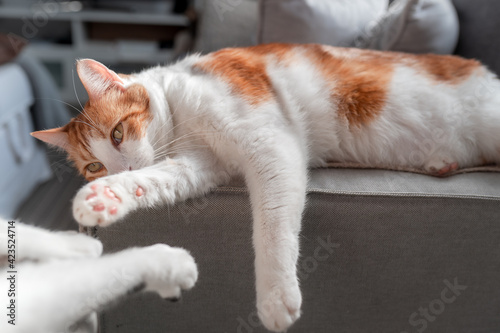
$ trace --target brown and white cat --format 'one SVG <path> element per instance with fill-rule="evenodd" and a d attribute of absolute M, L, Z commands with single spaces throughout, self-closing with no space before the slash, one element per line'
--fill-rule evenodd
<path fill-rule="evenodd" d="M 253 47 L 224 49 L 204 56 L 192 55 L 173 65 L 148 69 L 133 75 L 117 74 L 96 61 L 84 59 L 77 62 L 78 74 L 90 97 L 82 113 L 64 127 L 33 133 L 35 137 L 66 150 L 77 168 L 91 183 L 83 187 L 74 199 L 73 212 L 77 222 L 87 226 L 108 226 L 138 208 L 169 204 L 207 193 L 213 186 L 224 184 L 234 175 L 244 175 L 253 207 L 256 283 L 258 313 L 265 326 L 272 331 L 284 331 L 300 316 L 301 296 L 296 272 L 302 212 L 304 208 L 309 167 L 325 166 L 327 162 L 352 162 L 373 166 L 418 168 L 435 175 L 444 175 L 461 167 L 500 162 L 500 83 L 496 76 L 478 62 L 453 56 L 417 55 L 313 45 L 268 44 Z M 414 158 L 424 145 L 427 156 Z"/>

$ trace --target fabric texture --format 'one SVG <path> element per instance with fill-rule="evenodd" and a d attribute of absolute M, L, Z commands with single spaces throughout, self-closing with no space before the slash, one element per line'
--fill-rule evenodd
<path fill-rule="evenodd" d="M 381 165 L 377 167 L 373 166 L 365 165 L 357 163 L 328 163 L 325 167 L 332 168 L 338 168 L 361 169 L 375 169 L 388 170 L 410 172 L 420 174 L 427 174 L 432 175 L 422 169 L 413 168 L 405 167 L 390 167 Z M 482 166 L 471 167 L 465 168 L 461 168 L 442 175 L 441 177 L 447 177 L 455 175 L 460 174 L 475 172 L 500 172 L 500 166 L 494 165 L 484 165 Z"/>

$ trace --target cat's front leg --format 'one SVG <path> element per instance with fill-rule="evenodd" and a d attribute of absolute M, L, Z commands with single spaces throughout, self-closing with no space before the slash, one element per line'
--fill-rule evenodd
<path fill-rule="evenodd" d="M 138 170 L 128 171 L 98 179 L 84 186 L 77 194 L 73 203 L 73 216 L 81 224 L 87 226 L 107 226 L 121 219 L 129 213 L 139 208 L 152 207 L 162 204 L 173 204 L 177 201 L 203 194 L 216 185 L 228 178 L 228 174 L 220 169 L 214 157 L 205 152 L 198 154 L 194 153 L 173 159 L 169 159 L 163 162 Z"/>
<path fill-rule="evenodd" d="M 305 203 L 307 176 L 306 160 L 299 145 L 292 136 L 283 135 L 275 142 L 280 142 L 280 146 L 271 144 L 265 145 L 255 152 L 249 151 L 249 157 L 248 166 L 245 172 L 253 209 L 254 227 L 253 239 L 256 255 L 255 264 L 256 274 L 257 308 L 259 316 L 265 326 L 270 330 L 280 332 L 285 331 L 299 318 L 302 299 L 296 269 L 299 252 L 299 235 L 302 213 Z"/>

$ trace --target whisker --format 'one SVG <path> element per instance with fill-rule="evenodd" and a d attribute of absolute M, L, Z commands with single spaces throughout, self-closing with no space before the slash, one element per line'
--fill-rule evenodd
<path fill-rule="evenodd" d="M 155 159 L 161 158 L 169 155 L 182 153 L 184 152 L 188 152 L 194 150 L 191 148 L 208 148 L 211 146 L 207 145 L 195 145 L 197 146 L 192 146 L 181 149 L 166 151 L 162 153 L 155 155 Z"/>
<path fill-rule="evenodd" d="M 199 115 L 194 116 L 179 123 L 172 127 L 168 132 L 164 134 L 164 136 L 168 136 L 168 134 L 169 134 L 179 126 L 187 122 L 197 118 L 203 115 L 201 114 L 197 114 Z M 160 138 L 153 144 L 153 148 L 154 146 L 161 138 Z"/>
<path fill-rule="evenodd" d="M 74 76 L 74 69 L 72 69 L 72 76 L 73 86 L 75 94 L 75 95 L 80 106 L 83 111 L 84 108 L 81 102 L 77 93 L 76 88 Z"/>
<path fill-rule="evenodd" d="M 210 130 L 204 130 L 206 131 L 193 132 L 185 134 L 171 141 L 164 145 L 159 147 L 154 150 L 156 152 L 167 147 L 172 144 L 182 139 L 189 137 L 205 134 L 211 134 L 218 133 L 218 131 Z M 186 141 L 187 142 L 193 142 L 197 140 L 196 138 L 196 140 Z"/>
<path fill-rule="evenodd" d="M 154 154 L 157 155 L 161 154 L 165 152 L 171 151 L 174 149 L 184 148 L 189 146 L 193 147 L 195 146 L 191 143 L 194 143 L 200 139 L 192 139 L 194 140 L 189 140 L 177 144 L 172 147 L 168 147 L 175 142 L 169 143 L 168 143 L 162 147 L 158 147 L 160 148 L 154 150 Z M 210 146 L 207 144 L 205 144 L 205 146 Z M 187 138 L 182 138 L 185 139 Z"/>
<path fill-rule="evenodd" d="M 74 75 L 74 71 L 72 68 L 72 80 L 74 92 L 78 102 L 81 108 L 81 111 L 78 111 L 87 118 L 91 123 L 97 127 L 97 125 L 95 121 L 86 113 L 85 109 L 82 104 L 77 93 L 76 88 Z"/>
<path fill-rule="evenodd" d="M 78 112 L 80 113 L 81 111 L 73 105 L 71 105 L 71 104 L 58 99 L 52 98 L 36 98 L 36 100 L 51 100 L 60 102 L 72 108 Z"/>
<path fill-rule="evenodd" d="M 91 127 L 97 131 L 98 132 L 100 132 L 96 127 L 86 122 L 78 120 L 74 120 L 74 122 L 82 123 L 87 125 Z"/>

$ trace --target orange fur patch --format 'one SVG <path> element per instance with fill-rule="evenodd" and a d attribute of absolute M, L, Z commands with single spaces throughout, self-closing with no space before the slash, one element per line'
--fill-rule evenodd
<path fill-rule="evenodd" d="M 476 71 L 482 67 L 481 63 L 474 59 L 466 59 L 458 56 L 450 55 L 424 54 L 411 54 L 407 53 L 386 51 L 384 52 L 373 50 L 350 49 L 346 48 L 343 52 L 354 54 L 361 60 L 370 62 L 374 60 L 378 62 L 387 62 L 412 67 L 420 73 L 426 75 L 430 78 L 439 83 L 459 84 L 466 80 Z M 331 49 L 339 49 L 333 47 Z"/>
<path fill-rule="evenodd" d="M 86 170 L 86 166 L 91 163 L 97 162 L 97 159 L 92 155 L 89 144 L 91 138 L 109 139 L 112 143 L 111 133 L 118 124 L 122 122 L 124 129 L 124 141 L 129 139 L 136 140 L 142 138 L 145 134 L 146 124 L 153 118 L 149 112 L 149 98 L 146 90 L 142 85 L 134 84 L 124 92 L 118 90 L 110 89 L 100 98 L 96 100 L 91 100 L 84 106 L 84 112 L 75 117 L 62 129 L 68 133 L 70 148 L 68 149 L 69 159 L 74 162 L 77 168 L 88 181 L 107 175 L 105 168 L 96 173 L 91 173 Z"/>
<path fill-rule="evenodd" d="M 234 92 L 241 95 L 244 98 L 252 105 L 257 105 L 273 98 L 273 90 L 272 85 L 266 70 L 267 56 L 271 55 L 275 56 L 277 61 L 282 61 L 289 52 L 293 45 L 283 44 L 268 44 L 244 48 L 230 48 L 221 50 L 209 55 L 194 66 L 194 68 L 199 70 L 217 75 L 221 77 L 230 84 Z"/>
<path fill-rule="evenodd" d="M 306 55 L 316 65 L 323 75 L 323 79 L 327 81 L 332 87 L 331 94 L 333 103 L 337 103 L 338 113 L 339 117 L 345 119 L 349 125 L 355 126 L 366 125 L 380 114 L 385 104 L 394 67 L 393 63 L 376 57 L 370 57 L 369 61 L 364 57 L 352 57 L 346 58 L 334 56 L 334 52 L 329 52 L 329 47 L 312 44 L 303 46 L 307 51 Z"/>
<path fill-rule="evenodd" d="M 457 56 L 445 55 L 426 54 L 424 55 L 413 55 L 414 58 L 418 63 L 434 80 L 452 84 L 459 84 L 471 76 L 472 73 L 482 66 L 479 61 L 471 59 L 465 59 Z"/>

